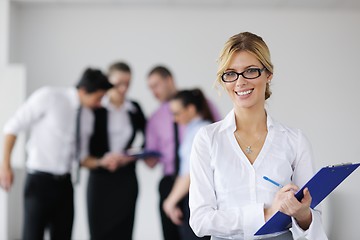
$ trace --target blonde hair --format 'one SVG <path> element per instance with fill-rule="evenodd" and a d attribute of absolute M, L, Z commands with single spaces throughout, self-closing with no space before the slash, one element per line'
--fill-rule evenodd
<path fill-rule="evenodd" d="M 243 32 L 230 37 L 229 39 L 225 44 L 220 54 L 218 61 L 217 81 L 220 85 L 224 84 L 222 81 L 221 77 L 225 70 L 227 69 L 234 54 L 241 51 L 245 51 L 251 54 L 259 60 L 266 69 L 267 73 L 273 74 L 273 65 L 270 58 L 270 52 L 266 44 L 261 37 L 249 32 Z M 269 83 L 267 83 L 265 93 L 265 99 L 267 99 L 271 96 L 271 92 L 270 88 Z"/>

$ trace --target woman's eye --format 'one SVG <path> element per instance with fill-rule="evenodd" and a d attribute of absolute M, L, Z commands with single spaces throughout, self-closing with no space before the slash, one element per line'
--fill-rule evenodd
<path fill-rule="evenodd" d="M 250 73 L 254 73 L 258 72 L 259 69 L 257 68 L 249 68 L 251 69 L 247 69 L 246 72 Z"/>
<path fill-rule="evenodd" d="M 228 72 L 224 74 L 228 77 L 233 77 L 238 75 L 234 72 Z"/>

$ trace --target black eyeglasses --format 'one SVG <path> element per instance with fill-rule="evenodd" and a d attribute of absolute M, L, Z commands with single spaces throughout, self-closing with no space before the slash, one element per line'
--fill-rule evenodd
<path fill-rule="evenodd" d="M 249 79 L 255 79 L 261 76 L 261 73 L 266 69 L 265 67 L 261 69 L 259 68 L 249 68 L 244 71 L 240 73 L 233 71 L 224 72 L 221 77 L 222 81 L 226 83 L 230 83 L 238 80 L 238 79 L 240 75 L 244 77 L 242 78 Z"/>

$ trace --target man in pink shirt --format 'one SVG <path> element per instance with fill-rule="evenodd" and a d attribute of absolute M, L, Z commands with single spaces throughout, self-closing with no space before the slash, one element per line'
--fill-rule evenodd
<path fill-rule="evenodd" d="M 160 152 L 162 156 L 159 159 L 155 158 L 150 158 L 145 161 L 149 167 L 154 167 L 159 161 L 163 166 L 163 170 L 164 176 L 160 182 L 159 186 L 160 200 L 160 210 L 164 240 L 180 240 L 179 228 L 171 222 L 162 209 L 163 201 L 168 195 L 170 192 L 179 169 L 179 162 L 177 154 L 177 150 L 182 138 L 183 128 L 177 126 L 174 122 L 173 116 L 170 110 L 169 103 L 170 98 L 175 95 L 178 91 L 173 77 L 170 71 L 164 66 L 156 66 L 148 73 L 148 85 L 154 96 L 158 99 L 161 104 L 159 108 L 152 114 L 148 121 L 146 129 L 146 149 Z M 220 120 L 221 118 L 220 114 L 210 101 L 209 105 L 216 121 Z"/>

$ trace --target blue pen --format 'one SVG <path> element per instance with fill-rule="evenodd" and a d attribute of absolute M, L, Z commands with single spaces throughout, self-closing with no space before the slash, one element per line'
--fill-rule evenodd
<path fill-rule="evenodd" d="M 263 176 L 264 179 L 270 182 L 278 187 L 282 188 L 283 186 L 283 185 L 278 183 L 275 181 L 271 179 L 266 176 Z"/>

